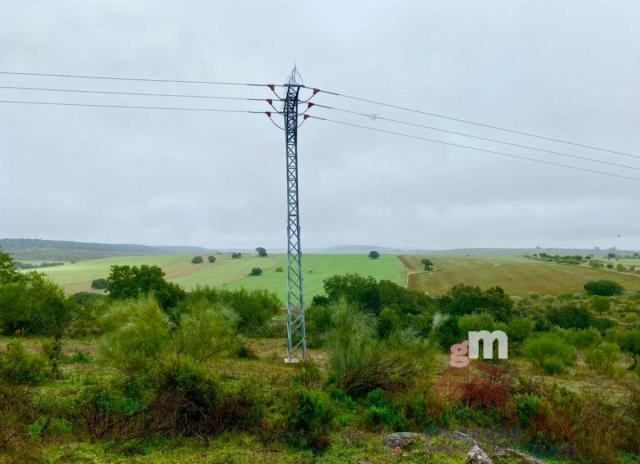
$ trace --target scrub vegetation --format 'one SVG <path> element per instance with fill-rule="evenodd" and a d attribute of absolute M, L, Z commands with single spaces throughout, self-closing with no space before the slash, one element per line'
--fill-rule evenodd
<path fill-rule="evenodd" d="M 280 296 L 269 289 L 196 285 L 187 288 L 169 279 L 163 268 L 145 263 L 114 264 L 103 277 L 107 287 L 101 292 L 67 292 L 42 273 L 18 271 L 9 255 L 0 256 L 0 462 L 51 463 L 86 462 L 186 463 L 241 462 L 341 463 L 358 461 L 450 464 L 463 462 L 470 443 L 460 436 L 474 436 L 499 464 L 521 462 L 499 450 L 507 445 L 552 463 L 632 463 L 638 461 L 640 414 L 640 294 L 624 286 L 609 297 L 587 289 L 609 289 L 605 283 L 584 281 L 576 292 L 553 295 L 534 293 L 514 296 L 499 286 L 481 287 L 459 281 L 437 296 L 405 288 L 404 282 L 368 276 L 366 271 L 395 256 L 360 257 L 364 272 L 333 273 L 322 277 L 322 290 L 309 299 L 307 314 L 309 361 L 285 365 L 285 315 Z M 474 361 L 464 370 L 447 367 L 450 345 L 463 341 L 470 330 L 505 330 L 510 339 L 509 360 Z M 244 278 L 255 283 L 267 278 L 281 263 L 276 255 L 227 259 L 235 263 L 249 262 Z M 399 448 L 385 446 L 385 435 L 399 431 L 420 433 L 415 443 Z M 432 269 L 425 271 L 423 257 L 416 257 L 417 272 L 438 273 L 449 264 L 434 256 Z M 226 259 L 221 254 L 216 261 L 193 265 L 187 258 L 185 266 L 215 270 Z M 257 259 L 264 270 L 262 276 L 247 276 Z M 561 267 L 556 263 L 531 262 L 536 265 Z"/>

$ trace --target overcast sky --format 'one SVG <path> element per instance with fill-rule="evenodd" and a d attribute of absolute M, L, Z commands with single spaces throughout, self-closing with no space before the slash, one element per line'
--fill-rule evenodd
<path fill-rule="evenodd" d="M 307 85 L 640 155 L 640 4 L 637 0 L 427 1 L 190 1 L 96 0 L 56 1 L 2 0 L 0 18 L 0 70 L 178 79 L 283 83 L 295 61 Z M 286 246 L 284 134 L 260 115 L 27 106 L 0 103 L 0 236 L 86 241 L 235 247 Z M 310 248 L 356 243 L 434 249 L 461 247 L 640 247 L 640 183 L 517 160 L 308 119 L 299 132 L 300 183 L 303 247 Z M 320 93 L 314 98 L 319 103 L 640 167 L 640 159 L 566 146 L 351 101 Z M 0 85 L 262 97 L 271 96 L 266 88 L 140 83 L 0 75 Z M 222 102 L 184 99 L 39 93 L 0 89 L 0 99 L 251 109 L 266 109 L 261 102 Z M 599 170 L 640 177 L 637 171 L 569 159 L 316 109 L 311 114 Z"/>

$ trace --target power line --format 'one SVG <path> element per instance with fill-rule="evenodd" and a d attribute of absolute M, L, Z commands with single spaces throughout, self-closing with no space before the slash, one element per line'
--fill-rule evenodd
<path fill-rule="evenodd" d="M 631 180 L 640 182 L 640 178 L 611 173 L 597 170 L 548 161 L 522 156 L 481 148 L 467 145 L 443 141 L 420 136 L 360 125 L 348 122 L 313 116 L 307 116 L 310 118 L 347 126 L 359 128 L 377 132 L 415 139 L 461 148 L 468 149 L 490 154 L 533 162 L 548 165 L 603 175 Z"/>
<path fill-rule="evenodd" d="M 62 106 L 101 108 L 134 109 L 155 110 L 189 111 L 206 112 L 235 113 L 266 114 L 280 113 L 281 112 L 272 111 L 268 112 L 262 111 L 240 110 L 230 109 L 201 108 L 189 107 L 173 107 L 151 106 L 117 105 L 95 104 L 80 103 L 58 102 L 32 101 L 16 100 L 0 100 L 0 103 L 11 104 L 18 104 Z"/>
<path fill-rule="evenodd" d="M 0 74 L 7 75 L 35 76 L 40 77 L 74 78 L 81 79 L 95 79 L 104 80 L 127 81 L 149 82 L 164 83 L 199 84 L 238 86 L 250 86 L 263 87 L 272 85 L 276 87 L 283 87 L 283 85 L 273 84 L 246 83 L 240 82 L 217 81 L 195 80 L 160 79 L 152 78 L 123 77 L 119 76 L 80 75 L 70 74 L 33 73 L 28 72 L 0 71 Z"/>
<path fill-rule="evenodd" d="M 153 93 L 141 92 L 115 91 L 94 90 L 76 89 L 48 88 L 38 87 L 4 86 L 0 86 L 0 89 L 13 90 L 39 91 L 69 93 L 92 94 L 117 95 L 140 96 L 167 97 L 192 98 L 197 99 L 237 100 L 246 101 L 265 101 L 268 99 L 260 98 L 221 96 L 190 94 Z"/>
<path fill-rule="evenodd" d="M 389 118 L 381 116 L 377 114 L 370 114 L 353 111 L 346 109 L 311 103 L 309 107 L 317 107 L 359 116 L 367 118 L 371 120 L 380 120 L 413 127 L 423 128 L 431 130 L 455 135 L 489 142 L 502 144 L 519 148 L 538 151 L 559 156 L 587 161 L 639 171 L 639 167 L 588 157 L 545 149 L 532 146 L 514 143 L 498 139 L 479 136 L 462 132 L 444 129 L 432 126 L 415 123 L 408 121 Z"/>
<path fill-rule="evenodd" d="M 640 159 L 640 155 L 595 146 L 566 140 L 555 138 L 533 133 L 475 121 L 417 109 L 378 101 L 366 98 L 348 95 L 329 91 L 319 90 L 324 93 L 349 99 L 401 110 L 434 117 L 496 130 L 540 139 L 574 146 L 629 157 Z"/>

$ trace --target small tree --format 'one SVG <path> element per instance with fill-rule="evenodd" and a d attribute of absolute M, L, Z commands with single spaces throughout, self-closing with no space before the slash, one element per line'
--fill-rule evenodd
<path fill-rule="evenodd" d="M 433 268 L 433 262 L 428 258 L 423 258 L 421 261 L 424 267 L 424 271 L 431 271 Z"/>
<path fill-rule="evenodd" d="M 208 256 L 207 260 L 208 260 L 209 263 L 214 263 L 216 261 L 216 257 L 214 256 Z"/>
<path fill-rule="evenodd" d="M 265 248 L 261 247 L 257 247 L 255 250 L 261 258 L 262 257 L 266 257 L 268 256 L 267 251 Z"/>
<path fill-rule="evenodd" d="M 607 259 L 614 259 L 616 258 L 616 254 L 612 252 L 609 252 L 607 255 Z"/>
<path fill-rule="evenodd" d="M 257 276 L 261 275 L 263 271 L 262 270 L 260 267 L 254 267 L 250 272 L 249 276 Z"/>
<path fill-rule="evenodd" d="M 638 363 L 638 356 L 640 356 L 640 329 L 631 329 L 629 330 L 621 331 L 613 333 L 613 338 L 623 351 L 628 353 L 633 357 L 633 362 L 629 369 L 631 370 L 635 369 Z"/>
<path fill-rule="evenodd" d="M 241 258 L 242 254 L 239 252 L 231 252 L 233 253 L 231 255 L 232 259 L 237 259 Z"/>
<path fill-rule="evenodd" d="M 191 263 L 194 264 L 202 264 L 204 261 L 202 257 L 203 256 L 196 256 L 192 258 Z"/>
<path fill-rule="evenodd" d="M 605 297 L 598 296 L 594 296 L 591 300 L 591 308 L 600 314 L 607 312 L 610 308 L 610 300 Z"/>
<path fill-rule="evenodd" d="M 368 257 L 372 259 L 376 259 L 379 258 L 380 254 L 378 251 L 374 250 L 373 250 L 369 252 Z"/>
<path fill-rule="evenodd" d="M 107 279 L 103 278 L 99 278 L 92 281 L 91 286 L 92 289 L 101 290 L 107 289 L 108 283 Z"/>

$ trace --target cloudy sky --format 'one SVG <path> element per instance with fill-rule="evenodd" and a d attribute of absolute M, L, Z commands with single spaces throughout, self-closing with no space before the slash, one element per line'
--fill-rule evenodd
<path fill-rule="evenodd" d="M 57 1 L 3 0 L 0 13 L 0 71 L 283 83 L 295 61 L 306 85 L 640 155 L 640 4 L 637 0 L 393 1 L 191 1 L 95 0 Z M 0 103 L 0 237 L 26 237 L 85 241 L 241 247 L 285 245 L 285 167 L 283 134 L 261 115 L 30 106 Z M 303 244 L 306 248 L 358 243 L 421 248 L 550 246 L 640 248 L 639 182 L 544 165 L 308 119 L 300 131 L 299 147 Z M 640 159 L 552 143 L 354 101 L 319 93 L 317 103 L 629 165 L 640 169 Z M 268 88 L 125 82 L 0 75 L 0 86 L 176 93 L 269 98 Z M 263 110 L 264 103 L 122 96 L 81 95 L 0 89 L 0 99 L 162 106 L 187 106 Z M 371 126 L 640 178 L 640 171 L 556 156 L 317 109 L 312 114 Z"/>

